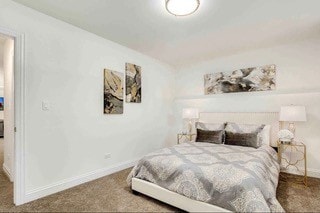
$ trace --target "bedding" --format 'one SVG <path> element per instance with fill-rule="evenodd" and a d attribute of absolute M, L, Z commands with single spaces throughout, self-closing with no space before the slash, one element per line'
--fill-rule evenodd
<path fill-rule="evenodd" d="M 263 145 L 257 149 L 251 147 L 247 147 L 208 143 L 184 143 L 170 148 L 165 148 L 149 154 L 142 158 L 132 170 L 127 179 L 129 186 L 133 177 L 148 181 L 169 190 L 185 196 L 189 198 L 218 206 L 232 211 L 243 212 L 250 212 L 254 211 L 267 212 L 277 212 L 283 210 L 276 198 L 276 190 L 278 182 L 279 172 L 279 165 L 277 161 L 277 153 L 269 146 Z"/>
<path fill-rule="evenodd" d="M 196 143 L 197 142 L 205 142 L 219 144 L 225 143 L 224 142 L 225 131 L 223 130 L 212 131 L 197 129 Z"/>

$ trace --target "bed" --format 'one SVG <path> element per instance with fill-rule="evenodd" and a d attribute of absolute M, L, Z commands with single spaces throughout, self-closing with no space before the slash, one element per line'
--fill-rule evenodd
<path fill-rule="evenodd" d="M 258 148 L 208 143 L 192 142 L 182 144 L 152 152 L 141 159 L 128 176 L 128 182 L 133 190 L 147 195 L 187 211 L 192 212 L 206 211 L 213 212 L 232 211 L 245 212 L 249 211 L 270 212 L 278 212 L 283 210 L 276 198 L 276 191 L 280 168 L 277 159 L 277 154 L 272 147 L 268 145 L 264 145 Z M 278 126 L 278 117 L 277 113 L 200 113 L 200 119 L 209 122 L 226 121 L 248 123 L 267 123 L 271 125 L 272 129 L 271 137 L 273 142 Z"/>

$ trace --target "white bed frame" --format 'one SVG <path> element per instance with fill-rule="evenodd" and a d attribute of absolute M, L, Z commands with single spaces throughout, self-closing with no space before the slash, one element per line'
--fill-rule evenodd
<path fill-rule="evenodd" d="M 231 212 L 227 210 L 217 206 L 202 202 L 194 200 L 174 192 L 168 190 L 157 185 L 137 178 L 133 178 L 132 181 L 132 190 L 133 190 L 151 197 L 171 205 L 188 212 Z"/>
<path fill-rule="evenodd" d="M 220 207 L 191 199 L 174 192 L 168 190 L 150 182 L 135 178 L 132 178 L 132 190 L 146 195 L 171 205 L 188 212 L 230 212 L 230 211 Z M 277 137 L 277 133 L 279 130 L 279 117 L 278 112 L 244 112 L 226 113 L 204 112 L 200 113 L 200 117 L 199 121 L 209 123 L 215 123 L 232 122 L 246 124 L 267 124 L 271 125 L 271 139 L 270 146 L 276 146 Z"/>

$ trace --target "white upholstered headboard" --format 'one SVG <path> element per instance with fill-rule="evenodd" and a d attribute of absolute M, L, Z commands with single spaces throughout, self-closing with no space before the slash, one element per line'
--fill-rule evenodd
<path fill-rule="evenodd" d="M 262 124 L 271 125 L 271 146 L 276 146 L 277 144 L 277 138 L 278 140 L 277 134 L 279 130 L 279 113 L 277 112 L 227 112 L 223 113 L 219 112 L 200 112 L 200 116 L 199 120 L 200 122 L 209 123 L 214 123 L 233 122 L 241 124 Z"/>

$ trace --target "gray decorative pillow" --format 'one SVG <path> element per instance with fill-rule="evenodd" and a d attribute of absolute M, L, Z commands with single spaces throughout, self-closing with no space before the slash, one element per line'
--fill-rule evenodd
<path fill-rule="evenodd" d="M 262 145 L 259 144 L 258 132 L 250 133 L 240 133 L 226 132 L 225 144 L 230 145 L 244 146 L 258 148 Z"/>
<path fill-rule="evenodd" d="M 263 136 L 262 131 L 266 125 L 262 124 L 263 125 L 259 124 L 260 125 L 254 124 L 239 124 L 228 122 L 225 128 L 226 134 L 229 133 L 257 133 L 258 143 L 257 141 L 257 146 L 259 147 L 262 145 L 263 141 Z"/>
<path fill-rule="evenodd" d="M 196 122 L 195 127 L 196 125 L 196 129 L 207 130 L 214 131 L 219 130 L 223 130 L 225 127 L 225 123 L 210 123 Z"/>
<path fill-rule="evenodd" d="M 197 133 L 196 142 L 205 142 L 209 143 L 222 144 L 224 140 L 224 137 L 225 131 L 223 130 L 212 131 L 206 130 L 197 129 Z"/>

